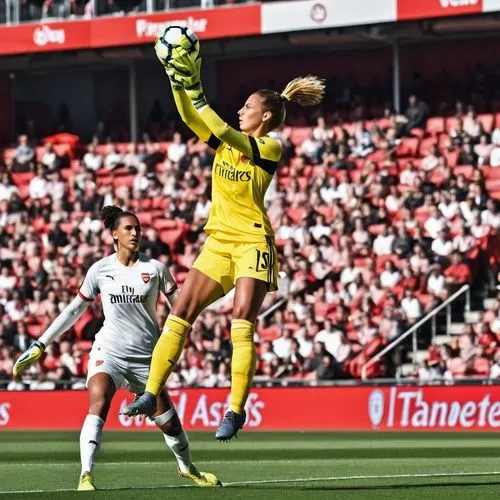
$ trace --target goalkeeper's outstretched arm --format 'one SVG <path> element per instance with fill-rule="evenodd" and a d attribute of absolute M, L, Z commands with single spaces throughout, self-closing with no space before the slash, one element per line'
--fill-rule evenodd
<path fill-rule="evenodd" d="M 13 369 L 13 376 L 19 376 L 27 366 L 34 363 L 40 358 L 48 344 L 61 335 L 74 325 L 88 307 L 91 302 L 83 300 L 80 296 L 76 296 L 73 300 L 60 314 L 39 339 L 30 346 L 21 356 L 16 362 Z"/>
<path fill-rule="evenodd" d="M 203 142 L 207 142 L 210 137 L 211 133 L 210 129 L 205 124 L 196 110 L 188 96 L 186 95 L 185 91 L 181 86 L 180 88 L 173 84 L 172 85 L 172 91 L 175 103 L 180 116 L 183 121 Z"/>

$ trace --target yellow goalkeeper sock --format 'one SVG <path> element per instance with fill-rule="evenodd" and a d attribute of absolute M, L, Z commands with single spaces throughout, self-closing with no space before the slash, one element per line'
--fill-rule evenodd
<path fill-rule="evenodd" d="M 230 409 L 236 413 L 241 414 L 244 408 L 253 379 L 256 367 L 256 351 L 253 339 L 255 328 L 255 324 L 243 319 L 236 319 L 232 321 L 231 334 L 233 349 L 232 355 L 231 376 L 232 377 L 230 399 Z"/>
<path fill-rule="evenodd" d="M 155 347 L 153 352 L 149 376 L 145 390 L 157 396 L 162 389 L 166 381 L 173 370 L 182 353 L 187 336 L 191 326 L 188 322 L 174 315 L 169 315 L 165 323 L 162 334 L 159 339 Z"/>

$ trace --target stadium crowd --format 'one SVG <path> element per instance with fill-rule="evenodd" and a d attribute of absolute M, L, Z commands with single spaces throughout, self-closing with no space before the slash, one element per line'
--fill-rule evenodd
<path fill-rule="evenodd" d="M 280 253 L 280 291 L 268 295 L 257 327 L 258 363 L 256 382 L 266 383 L 273 379 L 318 381 L 360 377 L 363 364 L 463 284 L 480 282 L 489 290 L 496 289 L 496 241 L 500 218 L 497 202 L 500 189 L 500 115 L 476 115 L 474 108 L 457 106 L 456 116 L 430 118 L 427 106 L 412 95 L 405 116 L 386 112 L 384 118 L 333 125 L 318 114 L 315 125 L 286 127 L 274 133 L 283 148 L 282 164 L 268 193 L 267 202 Z M 186 141 L 177 130 L 169 142 L 117 143 L 95 140 L 82 151 L 75 143 L 35 145 L 23 134 L 16 148 L 4 152 L 0 177 L 0 386 L 11 389 L 56 387 L 60 380 L 79 388 L 85 375 L 90 345 L 103 320 L 99 302 L 94 303 L 81 319 L 60 341 L 49 345 L 41 365 L 30 368 L 22 382 L 10 381 L 14 360 L 37 338 L 74 296 L 90 264 L 113 251 L 111 237 L 101 226 L 99 210 L 110 203 L 136 212 L 143 226 L 143 252 L 168 264 L 180 287 L 204 240 L 203 226 L 209 214 L 212 151 L 192 139 Z M 500 376 L 500 302 L 496 301 L 475 326 L 441 346 L 430 343 L 428 357 L 412 376 L 427 379 L 467 375 Z M 183 358 L 169 381 L 170 386 L 229 386 L 231 295 L 204 313 L 194 325 Z M 369 376 L 397 375 L 408 354 L 404 343 L 393 355 L 370 366 Z M 158 308 L 158 323 L 164 324 L 165 308 Z M 427 347 L 431 338 L 423 333 L 420 347 Z"/>
<path fill-rule="evenodd" d="M 145 0 L 0 0 L 0 23 L 14 19 L 17 12 L 21 22 L 27 21 L 71 18 L 89 18 L 97 16 L 122 15 L 133 13 L 146 12 L 150 6 L 155 11 L 162 11 L 183 8 L 204 8 L 236 3 L 243 3 L 247 0 L 154 0 L 150 3 Z M 17 8 L 13 3 L 18 2 Z"/>

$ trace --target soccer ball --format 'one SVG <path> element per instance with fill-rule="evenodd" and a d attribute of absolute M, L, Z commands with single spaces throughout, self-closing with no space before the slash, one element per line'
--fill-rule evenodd
<path fill-rule="evenodd" d="M 197 35 L 187 27 L 183 26 L 170 25 L 165 28 L 158 38 L 156 42 L 155 48 L 157 56 L 161 59 L 164 64 L 168 63 L 174 55 L 176 49 L 182 48 L 188 53 L 193 60 L 198 56 L 200 45 Z"/>

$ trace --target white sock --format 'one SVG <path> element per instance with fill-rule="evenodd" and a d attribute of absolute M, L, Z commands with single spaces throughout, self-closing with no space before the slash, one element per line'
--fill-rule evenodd
<path fill-rule="evenodd" d="M 88 414 L 85 419 L 81 432 L 80 437 L 81 475 L 85 472 L 91 472 L 95 461 L 95 456 L 101 441 L 102 429 L 104 424 L 104 420 L 95 415 Z"/>
<path fill-rule="evenodd" d="M 183 429 L 181 433 L 176 436 L 170 436 L 164 433 L 163 434 L 166 443 L 175 456 L 178 463 L 179 470 L 185 473 L 190 471 L 190 467 L 192 463 L 192 458 L 189 445 L 189 440 L 186 433 Z"/>

